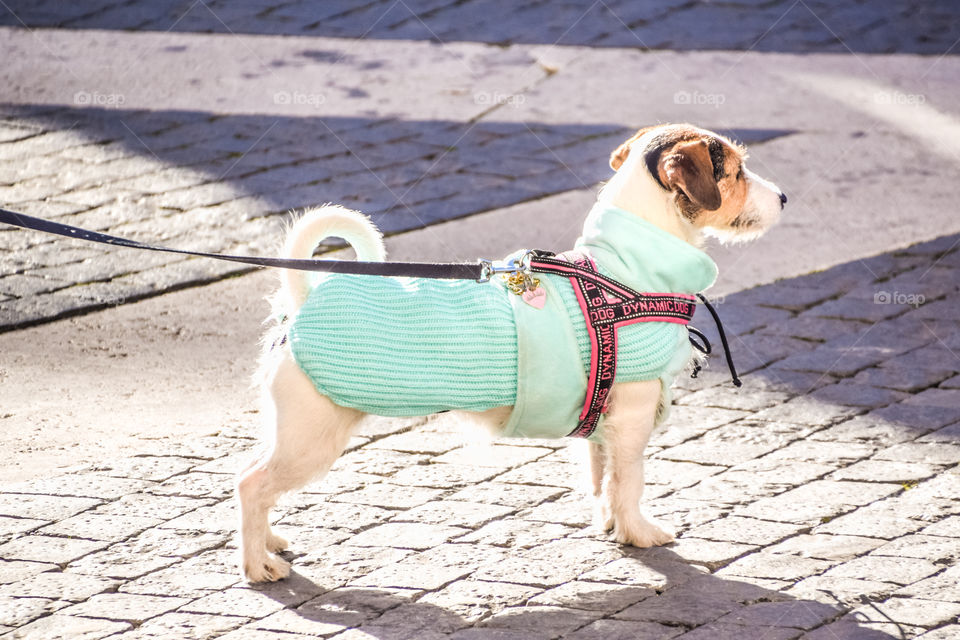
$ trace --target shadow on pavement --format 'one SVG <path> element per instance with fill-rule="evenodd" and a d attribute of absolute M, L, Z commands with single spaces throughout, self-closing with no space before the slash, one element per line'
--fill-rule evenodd
<path fill-rule="evenodd" d="M 581 567 L 582 576 L 562 584 L 538 582 L 536 578 L 518 572 L 513 583 L 461 580 L 421 598 L 421 590 L 386 586 L 347 586 L 325 590 L 322 567 L 312 567 L 317 582 L 296 571 L 285 581 L 251 588 L 290 609 L 257 623 L 256 628 L 273 631 L 325 635 L 353 627 L 373 638 L 554 638 L 604 638 L 612 640 L 676 637 L 693 639 L 731 637 L 785 639 L 803 637 L 811 640 L 844 638 L 877 639 L 907 637 L 878 630 L 877 624 L 846 613 L 848 608 L 793 596 L 746 581 L 710 574 L 668 548 L 641 549 L 619 548 L 613 561 L 592 569 Z M 482 576 L 484 565 L 469 561 L 470 548 L 464 547 L 463 574 L 473 569 Z M 886 622 L 885 629 L 897 629 L 896 623 Z"/>
<path fill-rule="evenodd" d="M 485 0 L 470 0 L 446 3 L 429 0 L 377 0 L 361 3 L 321 3 L 268 0 L 190 2 L 185 0 L 119 2 L 103 0 L 65 5 L 55 0 L 12 0 L 0 14 L 0 24 L 14 26 L 190 32 L 232 34 L 236 33 L 374 39 L 428 40 L 437 42 L 474 41 L 500 45 L 524 44 L 609 46 L 648 49 L 701 50 L 705 49 L 792 52 L 882 53 L 893 52 L 940 54 L 952 52 L 958 23 L 957 11 L 945 4 L 889 2 L 854 5 L 823 0 L 728 3 L 694 2 L 636 2 L 617 0 L 553 3 L 533 1 L 507 6 Z"/>

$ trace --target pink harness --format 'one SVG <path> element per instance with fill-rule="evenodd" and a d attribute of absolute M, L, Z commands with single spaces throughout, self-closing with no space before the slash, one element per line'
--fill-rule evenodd
<path fill-rule="evenodd" d="M 585 402 L 576 427 L 568 436 L 588 438 L 596 429 L 599 419 L 608 409 L 608 397 L 614 381 L 617 355 L 617 328 L 640 322 L 667 322 L 688 325 L 694 315 L 696 298 L 692 295 L 670 293 L 664 294 L 640 293 L 598 273 L 594 261 L 585 254 L 573 251 L 556 256 L 537 251 L 529 261 L 530 271 L 568 276 L 583 314 L 591 344 L 591 361 Z"/>

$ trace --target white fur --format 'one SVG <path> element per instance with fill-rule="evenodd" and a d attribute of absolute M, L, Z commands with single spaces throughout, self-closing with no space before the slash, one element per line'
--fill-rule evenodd
<path fill-rule="evenodd" d="M 271 355 L 265 358 L 267 398 L 266 418 L 272 426 L 268 452 L 242 473 L 236 488 L 241 507 L 241 563 L 245 577 L 251 582 L 274 581 L 288 576 L 291 565 L 277 554 L 288 546 L 286 541 L 271 532 L 267 513 L 281 495 L 322 477 L 342 452 L 362 412 L 337 406 L 316 390 L 307 375 L 295 363 L 287 345 L 274 347 Z M 614 384 L 604 425 L 604 445 L 589 444 L 593 494 L 598 501 L 597 522 L 618 542 L 644 547 L 672 542 L 673 534 L 641 513 L 640 502 L 644 487 L 643 454 L 660 411 L 661 383 L 655 380 Z M 650 176 L 639 153 L 631 155 L 600 194 L 600 200 L 627 210 L 695 245 L 701 241 L 701 231 L 678 213 L 671 196 Z M 384 251 L 379 233 L 363 215 L 340 207 L 328 206 L 306 213 L 291 229 L 286 246 L 287 257 L 308 258 L 321 240 L 332 235 L 344 238 L 355 248 L 361 260 L 384 260 Z M 744 209 L 750 208 L 750 214 L 771 218 L 774 201 L 779 214 L 779 190 L 750 173 L 750 195 Z M 303 273 L 289 272 L 284 276 L 280 316 L 291 316 L 309 294 L 309 280 Z M 498 434 L 510 415 L 512 407 L 502 407 L 479 413 L 465 413 L 467 417 Z"/>

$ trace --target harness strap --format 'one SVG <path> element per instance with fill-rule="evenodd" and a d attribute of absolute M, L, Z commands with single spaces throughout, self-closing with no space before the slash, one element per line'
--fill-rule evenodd
<path fill-rule="evenodd" d="M 695 297 L 687 294 L 644 294 L 599 274 L 593 261 L 588 255 L 578 252 L 569 252 L 556 257 L 538 251 L 530 260 L 529 267 L 531 271 L 561 275 L 569 278 L 584 317 L 591 344 L 591 359 L 585 403 L 576 428 L 567 436 L 588 438 L 595 430 L 601 417 L 608 409 L 609 392 L 613 385 L 616 371 L 617 351 L 617 331 L 619 327 L 640 322 L 668 322 L 685 325 L 691 321 L 695 308 Z"/>

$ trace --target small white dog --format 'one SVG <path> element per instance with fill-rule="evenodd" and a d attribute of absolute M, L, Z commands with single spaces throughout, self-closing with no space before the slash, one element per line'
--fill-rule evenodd
<path fill-rule="evenodd" d="M 613 367 L 604 374 L 582 296 L 565 276 L 546 274 L 514 283 L 495 278 L 488 283 L 337 275 L 318 276 L 287 270 L 280 298 L 283 339 L 269 349 L 264 362 L 273 435 L 268 452 L 242 473 L 236 488 L 241 508 L 242 572 L 250 582 L 274 581 L 288 576 L 290 564 L 277 555 L 288 543 L 271 531 L 267 514 L 280 496 L 324 475 L 342 452 L 355 425 L 365 413 L 398 416 L 424 415 L 443 410 L 462 410 L 497 434 L 545 437 L 571 434 L 588 413 L 589 393 L 597 378 L 612 377 Z M 595 262 L 597 271 L 637 291 L 674 295 L 680 303 L 713 284 L 717 267 L 699 248 L 704 231 L 727 241 L 757 238 L 777 220 L 786 198 L 780 189 L 744 168 L 745 150 L 720 135 L 688 125 L 664 125 L 644 128 L 613 152 L 610 163 L 616 174 L 602 189 L 576 248 Z M 640 512 L 644 448 L 669 403 L 669 383 L 693 358 L 683 321 L 659 316 L 616 328 L 616 381 L 599 406 L 594 426 L 578 433 L 589 436 L 593 494 L 599 501 L 599 522 L 618 542 L 644 547 L 669 543 L 674 537 Z M 346 238 L 361 260 L 383 261 L 385 253 L 379 232 L 359 213 L 328 205 L 305 215 L 291 229 L 284 252 L 290 258 L 308 258 L 324 237 Z M 621 302 L 606 289 L 594 301 L 611 304 Z M 589 281 L 582 291 L 589 298 Z"/>

